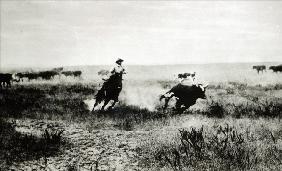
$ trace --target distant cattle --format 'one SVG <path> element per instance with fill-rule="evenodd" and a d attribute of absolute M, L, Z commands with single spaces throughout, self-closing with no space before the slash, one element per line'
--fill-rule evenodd
<path fill-rule="evenodd" d="M 16 76 L 18 76 L 20 81 L 24 81 L 22 80 L 27 79 L 29 81 L 38 79 L 40 76 L 41 75 L 37 72 L 24 72 L 22 73 L 17 73 Z"/>
<path fill-rule="evenodd" d="M 28 81 L 35 80 L 39 78 L 39 73 L 33 72 L 31 73 L 26 73 L 25 76 L 28 80 Z"/>
<path fill-rule="evenodd" d="M 39 72 L 28 72 L 18 73 L 15 75 L 19 77 L 19 80 L 23 81 L 24 78 L 28 79 L 28 81 L 34 80 L 38 80 L 36 79 L 42 78 L 44 80 L 49 80 L 53 78 L 55 76 L 60 74 L 56 71 L 43 71 Z"/>
<path fill-rule="evenodd" d="M 39 77 L 40 77 L 44 80 L 49 80 L 53 78 L 54 76 L 58 75 L 58 72 L 54 71 L 42 71 L 38 73 Z"/>
<path fill-rule="evenodd" d="M 196 85 L 191 86 L 181 85 L 183 84 L 179 84 L 175 86 L 172 89 L 160 97 L 160 100 L 165 99 L 165 103 L 163 109 L 166 109 L 168 106 L 168 102 L 169 102 L 171 98 L 175 97 L 176 99 L 175 110 L 180 113 L 182 113 L 191 106 L 195 104 L 197 99 L 199 98 L 206 99 L 205 91 L 207 86 L 204 86 L 200 84 L 196 86 Z"/>
<path fill-rule="evenodd" d="M 71 71 L 63 71 L 62 74 L 66 76 L 73 76 L 73 72 Z"/>
<path fill-rule="evenodd" d="M 57 68 L 53 68 L 52 71 L 55 71 L 59 73 L 63 71 L 63 67 L 59 67 Z"/>
<path fill-rule="evenodd" d="M 265 69 L 266 72 L 266 66 L 264 65 L 256 65 L 258 66 L 253 66 L 253 69 L 257 70 L 258 75 L 261 70 L 262 73 Z"/>
<path fill-rule="evenodd" d="M 20 73 L 16 73 L 16 75 L 19 79 L 19 81 L 23 81 L 23 79 L 27 76 L 25 74 L 27 73 L 23 73 L 19 72 Z"/>
<path fill-rule="evenodd" d="M 17 81 L 17 82 L 19 81 L 15 75 L 16 74 L 4 73 L 0 73 L 0 86 L 2 89 L 2 86 L 7 88 L 10 87 L 11 87 L 11 82 L 13 81 Z"/>
<path fill-rule="evenodd" d="M 80 77 L 82 73 L 81 71 L 63 71 L 62 74 L 66 76 Z"/>
<path fill-rule="evenodd" d="M 81 71 L 73 71 L 74 78 L 75 77 L 80 77 L 82 73 Z"/>
<path fill-rule="evenodd" d="M 272 72 L 282 72 L 282 65 L 277 65 L 279 66 L 270 66 L 269 69 L 272 70 L 274 71 Z"/>
<path fill-rule="evenodd" d="M 19 79 L 19 81 L 23 81 L 24 79 L 28 79 L 28 81 L 33 80 L 35 80 L 39 78 L 39 73 L 35 72 L 18 72 L 20 73 L 16 73 L 16 75 Z"/>
<path fill-rule="evenodd" d="M 54 78 L 54 77 L 58 75 L 60 76 L 62 74 L 66 76 L 81 77 L 82 72 L 80 71 L 63 71 L 62 72 L 63 68 L 53 68 L 55 69 L 45 71 L 33 72 L 20 72 L 15 74 L 19 79 L 20 81 L 24 81 L 22 80 L 27 79 L 28 81 L 40 79 L 41 78 L 43 80 L 50 80 Z"/>

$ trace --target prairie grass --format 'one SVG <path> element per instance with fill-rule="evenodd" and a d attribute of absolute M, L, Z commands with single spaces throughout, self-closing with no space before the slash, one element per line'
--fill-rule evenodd
<path fill-rule="evenodd" d="M 98 88 L 97 84 L 86 83 L 82 84 L 76 83 L 66 84 L 38 84 L 16 85 L 9 89 L 2 89 L 0 99 L 0 112 L 2 116 L 6 116 L 21 117 L 26 116 L 31 117 L 50 116 L 55 115 L 58 117 L 66 118 L 69 116 L 81 118 L 90 114 L 85 107 L 83 100 L 89 98 L 93 98 Z M 282 99 L 282 94 L 280 90 L 281 86 L 280 84 L 265 86 L 249 86 L 246 84 L 234 82 L 229 82 L 216 85 L 210 85 L 206 93 L 208 98 L 206 102 L 202 100 L 190 109 L 190 113 L 202 113 L 212 117 L 220 117 L 232 115 L 237 117 L 244 116 L 250 116 L 281 117 Z M 145 120 L 154 115 L 157 119 L 159 115 L 163 115 L 164 111 L 158 110 L 158 106 L 152 111 L 145 108 L 146 107 L 141 108 L 137 105 L 131 105 L 122 100 L 114 111 L 105 113 L 102 115 L 109 115 L 115 117 L 122 117 L 121 113 L 126 114 L 137 113 L 141 120 Z M 150 85 L 158 84 L 163 91 L 173 86 L 174 82 L 162 81 L 158 81 L 154 83 L 150 83 Z M 147 98 L 153 98 L 148 95 Z M 157 96 L 154 100 L 158 100 Z M 153 103 L 158 104 L 158 102 L 154 102 Z"/>
<path fill-rule="evenodd" d="M 0 128 L 1 126 L 0 133 L 0 168 L 4 170 L 9 168 L 6 168 L 13 163 L 22 161 L 38 159 L 42 157 L 46 159 L 48 157 L 56 155 L 62 152 L 62 146 L 68 146 L 68 142 L 62 138 L 63 130 L 56 130 L 51 128 L 47 129 L 39 135 L 40 136 L 26 133 L 21 133 L 15 130 L 16 125 L 15 122 L 9 122 L 5 121 L 1 116 L 0 118 Z"/>
<path fill-rule="evenodd" d="M 147 141 L 142 140 L 140 147 L 143 157 L 140 163 L 141 166 L 153 170 L 281 170 L 282 149 L 281 144 L 282 141 L 281 136 L 282 131 L 279 119 L 256 119 L 244 118 L 240 119 L 230 118 L 218 119 L 201 116 L 195 116 L 189 115 L 184 120 L 183 116 L 160 129 L 156 129 L 151 133 L 149 137 L 146 137 Z"/>
<path fill-rule="evenodd" d="M 0 136 L 3 144 L 1 160 L 7 163 L 12 162 L 15 154 L 22 154 L 14 161 L 29 160 L 42 156 L 55 155 L 68 143 L 62 143 L 61 132 L 57 130 L 43 132 L 40 137 L 33 135 L 24 135 L 14 130 L 14 125 L 4 120 L 17 118 L 21 119 L 30 118 L 41 120 L 46 120 L 83 123 L 89 132 L 99 129 L 114 129 L 129 131 L 136 131 L 140 130 L 148 132 L 148 136 L 143 137 L 138 147 L 140 156 L 140 167 L 152 170 L 257 170 L 281 170 L 282 148 L 282 127 L 280 122 L 282 115 L 282 84 L 266 85 L 249 85 L 245 83 L 233 82 L 220 83 L 209 85 L 206 94 L 208 100 L 198 100 L 196 104 L 182 114 L 173 113 L 169 110 L 165 111 L 160 109 L 157 93 L 153 94 L 145 94 L 143 98 L 150 98 L 150 106 L 155 105 L 154 111 L 138 104 L 140 94 L 132 96 L 136 99 L 136 105 L 128 104 L 125 95 L 132 95 L 132 92 L 124 92 L 123 97 L 113 110 L 104 112 L 98 111 L 91 113 L 84 104 L 85 99 L 93 98 L 100 85 L 89 83 L 47 83 L 43 83 L 14 85 L 11 89 L 0 89 L 0 115 L 2 119 L 0 124 L 1 128 Z M 168 81 L 156 80 L 143 85 L 138 82 L 141 92 L 164 92 L 174 85 L 175 81 Z M 46 148 L 51 148 L 50 154 L 46 154 Z M 7 146 L 9 140 L 12 146 Z"/>

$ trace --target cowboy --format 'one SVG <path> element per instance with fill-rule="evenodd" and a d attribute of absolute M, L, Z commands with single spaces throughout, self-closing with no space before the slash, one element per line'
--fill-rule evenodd
<path fill-rule="evenodd" d="M 118 58 L 116 62 L 116 65 L 112 68 L 110 72 L 112 74 L 110 75 L 121 74 L 126 74 L 124 67 L 122 66 L 122 62 L 125 60 Z"/>
<path fill-rule="evenodd" d="M 122 62 L 125 60 L 123 60 L 119 58 L 118 58 L 116 62 L 116 64 L 111 70 L 107 70 L 103 69 L 98 72 L 98 75 L 100 75 L 102 80 L 106 82 L 107 81 L 108 81 L 110 77 L 116 74 L 126 74 L 125 70 L 122 65 Z"/>
<path fill-rule="evenodd" d="M 118 87 L 121 88 L 122 88 L 121 81 L 116 82 L 116 79 L 113 78 L 117 76 L 123 77 L 121 76 L 124 74 L 126 74 L 124 67 L 122 66 L 122 62 L 125 60 L 118 58 L 116 61 L 116 65 L 111 69 L 109 74 L 107 74 L 107 79 L 106 77 L 102 78 L 104 81 L 103 85 L 102 86 L 101 90 L 107 90 L 105 89 L 111 87 L 112 84 L 115 83 L 113 84 L 118 84 Z M 112 81 L 110 81 L 111 79 Z M 114 79 L 115 81 L 113 81 Z"/>

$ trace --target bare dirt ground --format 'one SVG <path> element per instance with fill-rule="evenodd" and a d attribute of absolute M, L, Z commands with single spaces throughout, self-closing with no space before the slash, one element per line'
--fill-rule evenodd
<path fill-rule="evenodd" d="M 23 120 L 16 120 L 17 125 L 16 130 L 23 133 L 40 135 L 46 128 L 51 127 L 60 130 L 64 130 L 63 135 L 64 140 L 70 142 L 69 146 L 63 148 L 59 155 L 52 157 L 45 158 L 43 157 L 38 160 L 28 161 L 20 163 L 15 163 L 9 168 L 12 170 L 23 170 L 27 171 L 32 170 L 48 170 L 52 171 L 59 170 L 102 170 L 141 170 L 140 166 L 138 166 L 138 160 L 137 145 L 142 138 L 146 132 L 140 131 L 124 131 L 116 129 L 108 130 L 99 129 L 99 130 L 88 131 L 84 124 L 70 123 L 65 123 L 61 121 L 48 121 L 25 119 Z"/>

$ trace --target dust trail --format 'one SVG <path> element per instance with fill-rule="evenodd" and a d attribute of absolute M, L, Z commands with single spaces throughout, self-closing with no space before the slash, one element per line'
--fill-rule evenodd
<path fill-rule="evenodd" d="M 134 81 L 128 82 L 130 81 L 125 81 L 127 82 L 124 82 L 123 86 L 119 99 L 120 102 L 126 105 L 132 105 L 137 106 L 141 108 L 145 108 L 151 111 L 155 111 L 159 107 L 162 105 L 159 99 L 161 95 L 168 91 L 168 89 L 163 88 L 163 87 L 160 83 L 154 82 Z M 95 99 L 87 99 L 83 101 L 87 110 L 92 110 L 95 102 Z M 99 104 L 96 109 L 100 109 L 102 105 L 103 104 Z M 106 110 L 107 108 L 111 103 L 105 108 Z"/>
<path fill-rule="evenodd" d="M 122 92 L 119 99 L 127 105 L 131 105 L 138 106 L 141 108 L 145 108 L 151 111 L 155 111 L 160 105 L 159 99 L 161 94 L 164 94 L 167 90 L 163 88 L 161 84 L 155 83 L 154 84 L 150 83 L 143 82 L 139 81 L 141 82 L 125 82 Z"/>
<path fill-rule="evenodd" d="M 90 111 L 93 109 L 95 103 L 95 99 L 86 99 L 82 102 L 84 102 L 85 106 L 86 109 Z"/>

